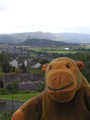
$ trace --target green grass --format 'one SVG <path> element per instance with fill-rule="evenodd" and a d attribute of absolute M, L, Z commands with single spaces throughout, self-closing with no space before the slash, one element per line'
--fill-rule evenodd
<path fill-rule="evenodd" d="M 48 53 L 53 53 L 64 54 L 71 53 L 74 54 L 79 52 L 77 51 L 45 51 Z"/>
<path fill-rule="evenodd" d="M 38 95 L 39 94 L 41 93 L 39 92 L 35 92 L 37 93 L 24 94 L 13 94 L 14 101 L 21 101 L 21 100 L 25 102 L 30 99 Z M 4 95 L 3 98 L 6 100 L 12 100 L 12 95 Z M 0 99 L 2 99 L 2 94 L 1 96 L 0 94 Z"/>
<path fill-rule="evenodd" d="M 3 73 L 5 72 L 0 72 L 0 77 L 5 76 L 3 75 L 8 75 L 17 74 L 15 72 Z"/>
<path fill-rule="evenodd" d="M 38 74 L 42 73 L 42 70 L 41 69 L 33 68 L 28 68 L 27 71 L 30 72 Z"/>
<path fill-rule="evenodd" d="M 90 49 L 90 44 L 83 45 L 82 43 L 81 47 L 86 49 Z"/>
<path fill-rule="evenodd" d="M 44 48 L 40 47 L 31 47 L 33 48 L 28 48 L 29 50 L 33 50 L 37 52 L 44 52 L 51 53 L 55 53 L 62 54 L 60 53 L 65 54 L 70 53 L 74 54 L 79 52 L 81 51 L 72 50 L 74 51 L 70 50 L 64 50 L 65 47 L 42 47 Z M 81 47 L 83 46 L 81 46 L 77 47 L 79 46 L 74 46 L 73 49 L 75 49 Z M 89 44 L 88 47 L 90 47 Z M 35 57 L 35 54 L 34 55 Z"/>
<path fill-rule="evenodd" d="M 29 50 L 33 50 L 38 52 L 42 51 L 42 48 L 40 47 L 31 47 L 27 49 Z"/>

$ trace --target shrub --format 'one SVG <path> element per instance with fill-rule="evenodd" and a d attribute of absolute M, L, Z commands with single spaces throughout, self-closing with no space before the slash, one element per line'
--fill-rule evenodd
<path fill-rule="evenodd" d="M 30 92 L 30 90 L 25 90 L 27 91 L 19 91 L 18 94 L 29 94 Z"/>
<path fill-rule="evenodd" d="M 7 88 L 0 88 L 0 95 L 8 95 L 9 93 Z"/>
<path fill-rule="evenodd" d="M 11 120 L 11 118 L 13 114 L 15 111 L 10 111 L 12 112 L 8 112 L 0 113 L 0 120 Z"/>
<path fill-rule="evenodd" d="M 38 92 L 42 92 L 45 88 L 45 83 L 41 83 L 38 87 L 37 85 L 38 91 Z"/>

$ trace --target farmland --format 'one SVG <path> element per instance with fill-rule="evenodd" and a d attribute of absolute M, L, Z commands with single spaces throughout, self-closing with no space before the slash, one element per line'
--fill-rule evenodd
<path fill-rule="evenodd" d="M 73 46 L 67 47 L 69 46 L 63 47 L 29 47 L 28 50 L 32 50 L 36 52 L 40 52 L 53 53 L 57 53 L 59 54 L 64 53 L 62 54 L 72 53 L 72 54 L 80 52 L 85 52 L 87 50 L 90 49 L 90 44 L 83 44 L 85 45 L 81 44 L 78 46 Z M 64 48 L 69 48 L 69 50 L 68 50 Z M 84 51 L 84 50 L 85 50 L 85 51 Z"/>

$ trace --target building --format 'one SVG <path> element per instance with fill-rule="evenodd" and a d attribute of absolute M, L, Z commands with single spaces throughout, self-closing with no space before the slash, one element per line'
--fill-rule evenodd
<path fill-rule="evenodd" d="M 16 60 L 12 60 L 8 62 L 10 63 L 9 64 L 13 67 L 18 68 L 18 61 Z"/>
<path fill-rule="evenodd" d="M 20 60 L 12 59 L 14 60 L 10 60 L 9 63 L 10 65 L 16 68 L 20 67 L 20 65 L 21 67 L 23 63 L 26 67 L 27 65 L 27 60 Z"/>
<path fill-rule="evenodd" d="M 34 64 L 36 65 L 30 66 L 33 68 L 40 68 L 41 64 L 39 63 Z"/>

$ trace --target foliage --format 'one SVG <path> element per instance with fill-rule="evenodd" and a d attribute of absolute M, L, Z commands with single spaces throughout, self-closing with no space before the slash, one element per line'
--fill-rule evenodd
<path fill-rule="evenodd" d="M 15 72 L 16 70 L 16 68 L 15 67 L 11 67 L 11 72 Z"/>
<path fill-rule="evenodd" d="M 30 90 L 25 90 L 27 91 L 19 91 L 18 94 L 29 94 L 30 92 Z"/>
<path fill-rule="evenodd" d="M 34 59 L 31 61 L 35 62 L 39 62 L 38 59 Z"/>
<path fill-rule="evenodd" d="M 8 95 L 9 93 L 7 88 L 0 88 L 0 95 L 4 96 L 2 95 Z"/>
<path fill-rule="evenodd" d="M 12 92 L 13 89 L 13 93 L 17 93 L 18 91 L 18 82 L 16 81 L 11 82 L 13 83 L 8 83 L 7 88 L 9 92 Z M 13 87 L 13 88 L 12 89 L 12 87 Z"/>
<path fill-rule="evenodd" d="M 15 111 L 10 111 L 12 112 L 6 112 L 0 113 L 0 120 L 11 120 L 11 118 L 13 114 Z"/>
<path fill-rule="evenodd" d="M 78 53 L 73 55 L 72 58 L 75 60 L 79 60 L 85 62 L 86 62 L 90 60 L 90 53 L 86 52 L 88 53 L 83 54 L 85 53 Z"/>
<path fill-rule="evenodd" d="M 21 43 L 19 43 L 19 45 L 26 46 L 44 46 L 42 47 L 49 46 L 60 46 L 71 45 L 71 44 L 58 41 L 49 40 L 48 38 L 48 40 L 46 39 L 32 38 L 30 39 L 28 39 L 24 41 Z"/>
<path fill-rule="evenodd" d="M 42 65 L 46 63 L 49 63 L 49 60 L 43 59 L 44 60 L 40 60 L 40 64 Z"/>
<path fill-rule="evenodd" d="M 22 65 L 20 68 L 22 72 L 27 72 L 26 66 L 23 64 Z"/>
<path fill-rule="evenodd" d="M 90 61 L 89 63 L 85 63 L 85 67 L 83 71 L 83 74 L 87 79 L 90 84 Z"/>
<path fill-rule="evenodd" d="M 1 66 L 2 66 L 2 71 L 6 73 L 10 72 L 11 70 L 11 65 L 8 65 L 10 64 L 6 61 L 4 61 Z"/>
<path fill-rule="evenodd" d="M 37 68 L 35 68 L 27 67 L 27 72 L 31 72 L 37 74 L 38 74 L 42 73 L 42 70 Z"/>
<path fill-rule="evenodd" d="M 83 74 L 89 82 L 90 84 L 90 53 L 82 54 L 84 53 L 79 53 L 73 56 L 74 61 L 75 60 L 79 60 L 83 62 L 85 66 L 83 72 Z"/>
<path fill-rule="evenodd" d="M 3 79 L 1 75 L 0 77 L 0 88 L 4 87 L 3 86 L 3 80 L 2 82 Z"/>
<path fill-rule="evenodd" d="M 38 89 L 38 92 L 42 92 L 45 88 L 45 83 L 41 83 L 38 87 L 37 85 Z"/>
<path fill-rule="evenodd" d="M 8 73 L 6 72 L 10 72 L 11 68 L 11 67 L 8 62 L 10 59 L 10 57 L 2 53 L 0 55 L 0 64 L 2 71 Z"/>
<path fill-rule="evenodd" d="M 1 66 L 4 61 L 9 61 L 10 59 L 10 57 L 2 53 L 0 53 L 0 64 Z"/>

